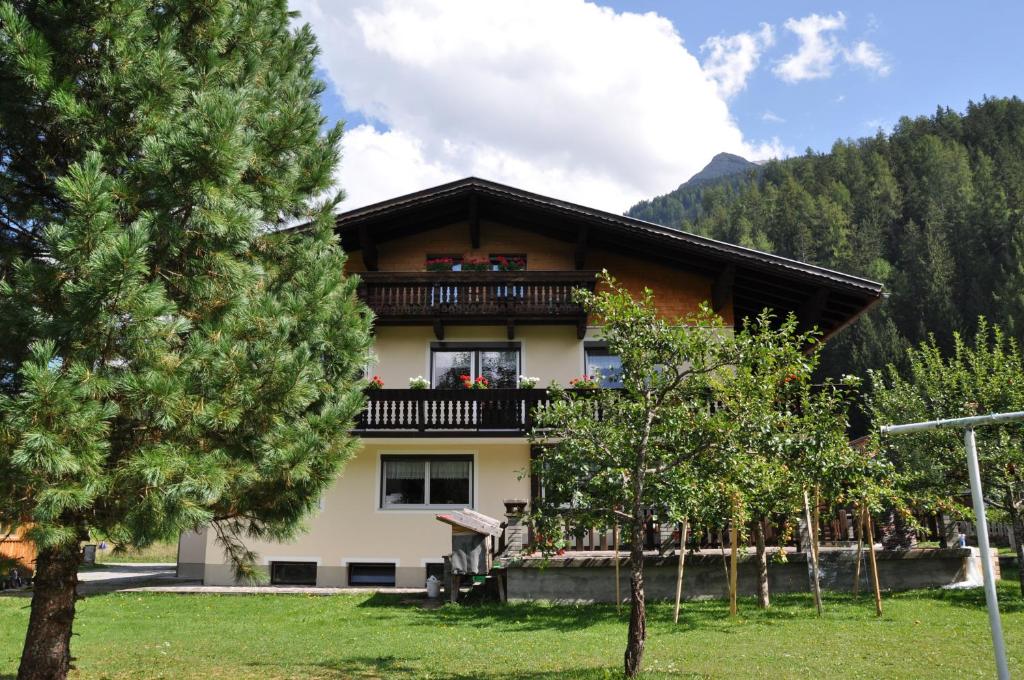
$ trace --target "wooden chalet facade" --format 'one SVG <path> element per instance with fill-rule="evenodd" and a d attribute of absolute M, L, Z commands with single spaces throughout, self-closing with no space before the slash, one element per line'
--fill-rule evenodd
<path fill-rule="evenodd" d="M 418 587 L 450 547 L 450 531 L 434 517 L 440 511 L 466 507 L 497 518 L 504 514 L 503 500 L 530 496 L 528 432 L 533 408 L 548 401 L 546 386 L 553 380 L 563 385 L 579 375 L 600 373 L 604 386 L 614 387 L 616 359 L 600 341 L 600 330 L 571 297 L 574 287 L 594 288 L 596 272 L 606 269 L 630 290 L 652 289 L 660 311 L 670 319 L 694 310 L 706 299 L 730 326 L 769 307 L 781 315 L 794 312 L 804 327 L 819 327 L 827 339 L 883 298 L 882 285 L 860 278 L 473 178 L 469 178 L 340 214 L 336 230 L 348 255 L 347 272 L 361 276 L 360 295 L 375 314 L 375 363 L 367 369 L 383 381 L 382 389 L 368 391 L 368 406 L 354 427 L 364 446 L 324 497 L 307 533 L 288 544 L 253 544 L 275 582 L 329 586 L 387 584 Z M 211 584 L 231 584 L 231 571 L 208 530 L 181 537 L 179 572 Z M 471 391 L 462 386 L 462 375 L 486 377 L 489 389 Z M 535 387 L 522 387 L 521 375 L 538 378 Z M 426 388 L 412 389 L 410 378 L 421 377 Z"/>

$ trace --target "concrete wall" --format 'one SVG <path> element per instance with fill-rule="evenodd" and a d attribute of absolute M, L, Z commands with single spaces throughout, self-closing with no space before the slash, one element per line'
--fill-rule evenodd
<path fill-rule="evenodd" d="M 273 561 L 309 561 L 318 563 L 317 586 L 342 586 L 348 584 L 347 565 L 351 563 L 391 563 L 396 565 L 396 586 L 423 587 L 426 563 L 440 563 L 451 547 L 451 528 L 435 519 L 438 509 L 380 509 L 380 456 L 390 454 L 468 454 L 474 456 L 474 509 L 487 515 L 503 519 L 505 498 L 529 498 L 529 479 L 517 476 L 529 466 L 529 445 L 525 440 L 477 441 L 476 440 L 364 440 L 363 449 L 346 466 L 341 477 L 324 495 L 319 512 L 307 522 L 308 531 L 289 543 L 253 542 L 249 546 L 259 554 L 259 564 L 266 565 Z M 207 585 L 232 585 L 234 580 L 230 566 L 224 562 L 223 552 L 214 542 L 214 531 L 205 531 L 203 579 Z"/>
<path fill-rule="evenodd" d="M 512 600 L 547 600 L 563 602 L 614 602 L 615 596 L 614 563 L 611 558 L 568 558 L 549 561 L 545 567 L 540 559 L 528 559 L 508 569 L 508 597 Z M 968 559 L 980 560 L 968 549 L 920 550 L 877 553 L 880 585 L 885 590 L 899 590 L 946 585 L 964 580 L 966 563 Z M 694 599 L 728 596 L 723 560 L 719 555 L 687 555 L 684 582 L 684 599 Z M 806 556 L 794 553 L 785 564 L 769 563 L 769 586 L 771 593 L 808 592 L 810 588 Z M 820 555 L 822 589 L 847 592 L 852 589 L 856 558 L 854 552 L 824 552 Z M 645 567 L 646 592 L 648 600 L 666 600 L 674 598 L 678 562 L 676 557 L 648 558 Z M 756 595 L 757 567 L 754 555 L 741 555 L 738 577 L 739 594 L 751 596 Z M 628 599 L 629 568 L 627 558 L 621 558 L 622 599 Z M 862 593 L 870 590 L 866 562 L 862 572 Z"/>
<path fill-rule="evenodd" d="M 194 532 L 188 532 L 180 535 L 177 560 L 177 574 L 179 578 L 198 579 L 203 579 L 207 550 L 207 528 Z"/>

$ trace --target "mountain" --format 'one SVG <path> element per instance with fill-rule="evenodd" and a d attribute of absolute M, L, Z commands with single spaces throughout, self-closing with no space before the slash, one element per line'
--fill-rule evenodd
<path fill-rule="evenodd" d="M 835 142 L 828 153 L 814 152 L 694 183 L 692 179 L 673 192 L 635 205 L 628 215 L 884 282 L 890 297 L 828 343 L 823 358 L 823 374 L 834 376 L 849 373 L 861 376 L 891 363 L 901 370 L 906 347 L 923 341 L 932 333 L 945 352 L 952 352 L 954 332 L 973 337 L 979 315 L 1000 326 L 1019 342 L 1024 342 L 1024 101 L 1013 96 L 970 102 L 963 112 L 940 106 L 932 116 L 901 119 L 890 134 Z"/>
<path fill-rule="evenodd" d="M 678 188 L 692 187 L 698 184 L 724 177 L 743 173 L 759 168 L 758 164 L 749 161 L 738 155 L 723 152 L 714 156 L 711 161 L 700 171 Z"/>
<path fill-rule="evenodd" d="M 701 216 L 702 188 L 707 185 L 727 181 L 737 184 L 749 175 L 760 171 L 761 166 L 734 154 L 722 152 L 714 156 L 706 166 L 672 192 L 649 200 L 639 202 L 626 212 L 627 216 L 676 227 L 680 227 L 684 220 L 693 220 Z"/>

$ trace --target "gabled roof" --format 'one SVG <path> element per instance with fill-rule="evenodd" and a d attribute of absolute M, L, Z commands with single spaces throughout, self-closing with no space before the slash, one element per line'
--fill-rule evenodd
<path fill-rule="evenodd" d="M 714 277 L 716 297 L 732 293 L 737 321 L 769 306 L 781 315 L 793 310 L 807 326 L 816 324 L 829 337 L 885 297 L 882 284 L 829 269 L 522 190 L 483 179 L 470 177 L 338 214 L 335 224 L 346 251 L 375 248 L 375 244 L 461 221 L 469 221 L 471 232 L 480 220 L 499 222 L 577 244 L 577 254 L 591 247 L 609 249 Z"/>

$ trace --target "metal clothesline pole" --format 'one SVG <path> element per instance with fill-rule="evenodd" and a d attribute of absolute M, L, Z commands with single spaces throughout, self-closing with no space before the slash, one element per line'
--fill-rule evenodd
<path fill-rule="evenodd" d="M 968 470 L 984 579 L 985 595 L 999 680 L 1006 680 L 1010 678 L 996 590 L 989 540 L 984 498 L 982 490 L 974 427 L 1024 420 L 1024 411 L 953 419 L 937 420 L 910 424 L 881 426 L 881 434 L 899 434 L 946 428 L 963 428 Z"/>

